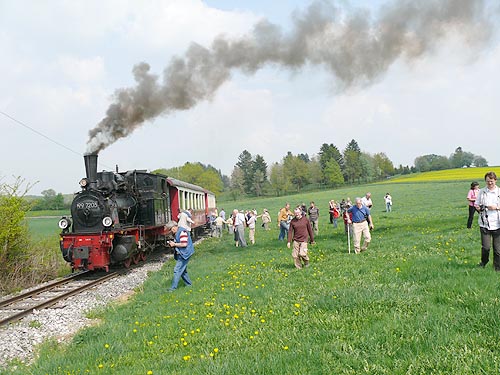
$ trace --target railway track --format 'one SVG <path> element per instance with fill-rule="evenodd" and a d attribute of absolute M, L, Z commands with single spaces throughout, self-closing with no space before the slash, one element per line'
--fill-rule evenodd
<path fill-rule="evenodd" d="M 37 310 L 45 309 L 69 297 L 82 292 L 104 282 L 120 275 L 119 272 L 106 273 L 103 277 L 93 273 L 81 272 L 32 290 L 0 301 L 0 327 L 18 320 L 32 313 Z"/>

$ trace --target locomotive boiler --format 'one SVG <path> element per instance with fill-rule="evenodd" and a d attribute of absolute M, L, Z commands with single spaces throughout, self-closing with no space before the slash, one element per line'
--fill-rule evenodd
<path fill-rule="evenodd" d="M 194 234 L 199 234 L 206 229 L 208 214 L 215 212 L 215 195 L 201 187 L 170 178 L 163 175 L 149 173 L 144 170 L 134 170 L 123 172 L 97 171 L 98 154 L 88 154 L 84 156 L 86 177 L 80 180 L 81 191 L 75 194 L 71 207 L 71 218 L 64 217 L 58 222 L 62 232 L 60 236 L 60 247 L 64 259 L 71 264 L 72 270 L 81 269 L 89 270 L 102 269 L 108 271 L 111 265 L 122 264 L 126 267 L 145 259 L 148 252 L 161 245 L 165 246 L 167 239 L 170 235 L 165 228 L 165 224 L 172 219 L 176 219 L 180 212 L 189 208 L 193 211 L 195 222 L 193 229 Z"/>

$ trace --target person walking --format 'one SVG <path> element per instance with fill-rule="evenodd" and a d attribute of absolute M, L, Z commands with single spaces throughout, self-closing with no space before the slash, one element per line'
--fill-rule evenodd
<path fill-rule="evenodd" d="M 287 202 L 283 208 L 279 211 L 278 218 L 278 223 L 280 230 L 278 240 L 284 240 L 288 233 L 290 220 L 292 213 L 290 210 L 290 204 Z"/>
<path fill-rule="evenodd" d="M 348 213 L 352 213 L 352 220 L 348 215 L 348 223 L 352 221 L 354 250 L 356 254 L 366 250 L 368 246 L 371 241 L 371 237 L 370 230 L 374 228 L 372 217 L 371 217 L 369 208 L 363 205 L 362 199 L 358 197 L 355 201 L 357 203 L 348 209 Z M 364 238 L 364 242 L 362 247 L 360 247 L 361 241 L 361 236 L 365 237 Z"/>
<path fill-rule="evenodd" d="M 384 199 L 386 207 L 386 212 L 391 212 L 392 210 L 392 198 L 390 194 L 388 193 L 385 194 Z"/>
<path fill-rule="evenodd" d="M 470 188 L 470 189 L 467 195 L 468 207 L 469 212 L 468 213 L 467 228 L 471 230 L 474 215 L 476 211 L 475 203 L 479 190 L 479 183 L 477 182 L 472 182 Z"/>
<path fill-rule="evenodd" d="M 174 248 L 174 258 L 176 261 L 173 272 L 173 278 L 171 286 L 167 291 L 172 292 L 177 289 L 179 282 L 181 278 L 187 286 L 191 286 L 192 284 L 188 274 L 187 267 L 190 259 L 194 252 L 194 247 L 190 236 L 190 232 L 185 228 L 179 227 L 177 222 L 173 221 L 169 221 L 164 227 L 174 235 L 174 240 L 169 242 L 169 246 Z"/>
<path fill-rule="evenodd" d="M 247 245 L 245 238 L 245 225 L 246 221 L 245 216 L 243 212 L 239 212 L 236 208 L 233 212 L 234 219 L 234 223 L 233 223 L 235 235 L 236 246 L 246 247 Z"/>
<path fill-rule="evenodd" d="M 334 214 L 333 216 L 334 212 L 335 202 L 334 200 L 330 200 L 329 203 L 329 214 L 330 224 L 333 224 Z"/>
<path fill-rule="evenodd" d="M 308 248 L 307 247 L 308 243 L 307 241 L 309 237 L 309 243 L 314 244 L 314 237 L 311 225 L 309 221 L 303 212 L 300 206 L 294 209 L 295 216 L 290 223 L 290 228 L 288 232 L 288 237 L 287 248 L 290 248 L 293 239 L 293 247 L 292 256 L 294 260 L 295 267 L 298 269 L 309 266 Z"/>
<path fill-rule="evenodd" d="M 371 193 L 369 192 L 368 191 L 362 199 L 362 204 L 368 208 L 369 209 L 371 209 L 373 205 L 373 203 L 371 197 Z"/>
<path fill-rule="evenodd" d="M 267 209 L 264 209 L 263 212 L 262 216 L 262 220 L 263 224 L 262 225 L 265 231 L 270 230 L 269 225 L 269 224 L 271 221 L 271 217 Z"/>
<path fill-rule="evenodd" d="M 477 265 L 484 268 L 489 261 L 489 257 L 491 245 L 493 245 L 493 263 L 495 271 L 500 271 L 500 188 L 496 185 L 497 179 L 495 172 L 487 172 L 485 176 L 486 187 L 480 189 L 474 204 L 479 213 L 479 218 L 478 222 L 480 227 L 481 239 L 481 262 Z"/>
<path fill-rule="evenodd" d="M 256 219 L 259 217 L 253 212 L 255 211 L 250 210 L 249 213 L 249 217 L 247 221 L 247 223 L 249 230 L 249 238 L 250 242 L 252 245 L 255 244 L 255 237 Z"/>
<path fill-rule="evenodd" d="M 223 228 L 226 222 L 222 217 L 220 213 L 214 221 L 215 225 L 215 236 L 219 238 L 223 237 L 222 236 Z"/>
<path fill-rule="evenodd" d="M 316 204 L 312 201 L 311 200 L 310 205 L 310 206 L 308 210 L 309 220 L 313 229 L 315 233 L 315 235 L 318 235 L 319 231 L 319 208 L 314 205 Z"/>

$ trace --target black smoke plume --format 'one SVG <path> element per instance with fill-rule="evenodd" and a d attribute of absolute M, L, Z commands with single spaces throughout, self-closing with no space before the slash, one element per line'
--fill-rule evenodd
<path fill-rule="evenodd" d="M 382 7 L 374 20 L 368 10 L 359 10 L 347 13 L 329 1 L 315 1 L 302 13 L 293 13 L 293 28 L 285 35 L 280 27 L 264 20 L 256 24 L 250 34 L 238 39 L 217 37 L 208 49 L 193 42 L 182 57 L 174 57 L 164 71 L 162 78 L 150 72 L 150 66 L 146 63 L 139 63 L 132 69 L 137 86 L 117 90 L 103 120 L 90 131 L 87 152 L 96 153 L 121 138 L 127 136 L 146 121 L 174 111 L 191 109 L 201 100 L 211 99 L 219 87 L 230 78 L 233 68 L 251 74 L 267 65 L 292 70 L 298 70 L 306 65 L 318 65 L 332 73 L 339 91 L 351 87 L 368 85 L 380 77 L 397 59 L 414 60 L 439 48 L 439 43 L 449 34 L 460 35 L 464 41 L 464 48 L 483 46 L 492 35 L 492 25 L 486 0 L 399 0 Z"/>

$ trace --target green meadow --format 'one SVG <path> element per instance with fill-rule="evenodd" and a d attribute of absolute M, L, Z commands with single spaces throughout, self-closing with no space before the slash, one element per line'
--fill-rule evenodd
<path fill-rule="evenodd" d="M 484 269 L 476 267 L 480 257 L 480 237 L 476 220 L 471 230 L 466 230 L 467 210 L 466 196 L 470 180 L 459 181 L 375 184 L 276 198 L 253 199 L 219 203 L 228 212 L 233 209 L 268 208 L 275 221 L 278 209 L 287 201 L 293 205 L 313 200 L 320 208 L 320 231 L 315 244 L 309 247 L 311 267 L 297 271 L 285 242 L 279 242 L 276 222 L 268 232 L 258 226 L 255 245 L 244 248 L 235 248 L 232 235 L 225 233 L 222 239 L 210 238 L 199 243 L 189 265 L 189 273 L 194 282 L 192 289 L 181 286 L 176 292 L 168 294 L 174 261 L 166 262 L 161 271 L 152 273 L 144 285 L 125 303 L 114 303 L 105 309 L 88 312 L 97 324 L 80 332 L 68 343 L 47 342 L 40 347 L 38 360 L 29 367 L 14 362 L 8 370 L 9 374 L 93 374 L 152 375 L 180 373 L 198 374 L 492 374 L 500 371 L 500 274 L 494 272 L 491 263 Z M 327 208 L 329 199 L 361 196 L 370 190 L 374 204 L 372 212 L 375 227 L 369 249 L 361 254 L 348 253 L 348 244 L 342 221 L 336 229 L 329 223 Z M 383 198 L 387 191 L 393 196 L 393 212 L 386 214 Z M 482 182 L 483 173 L 471 179 Z"/>

